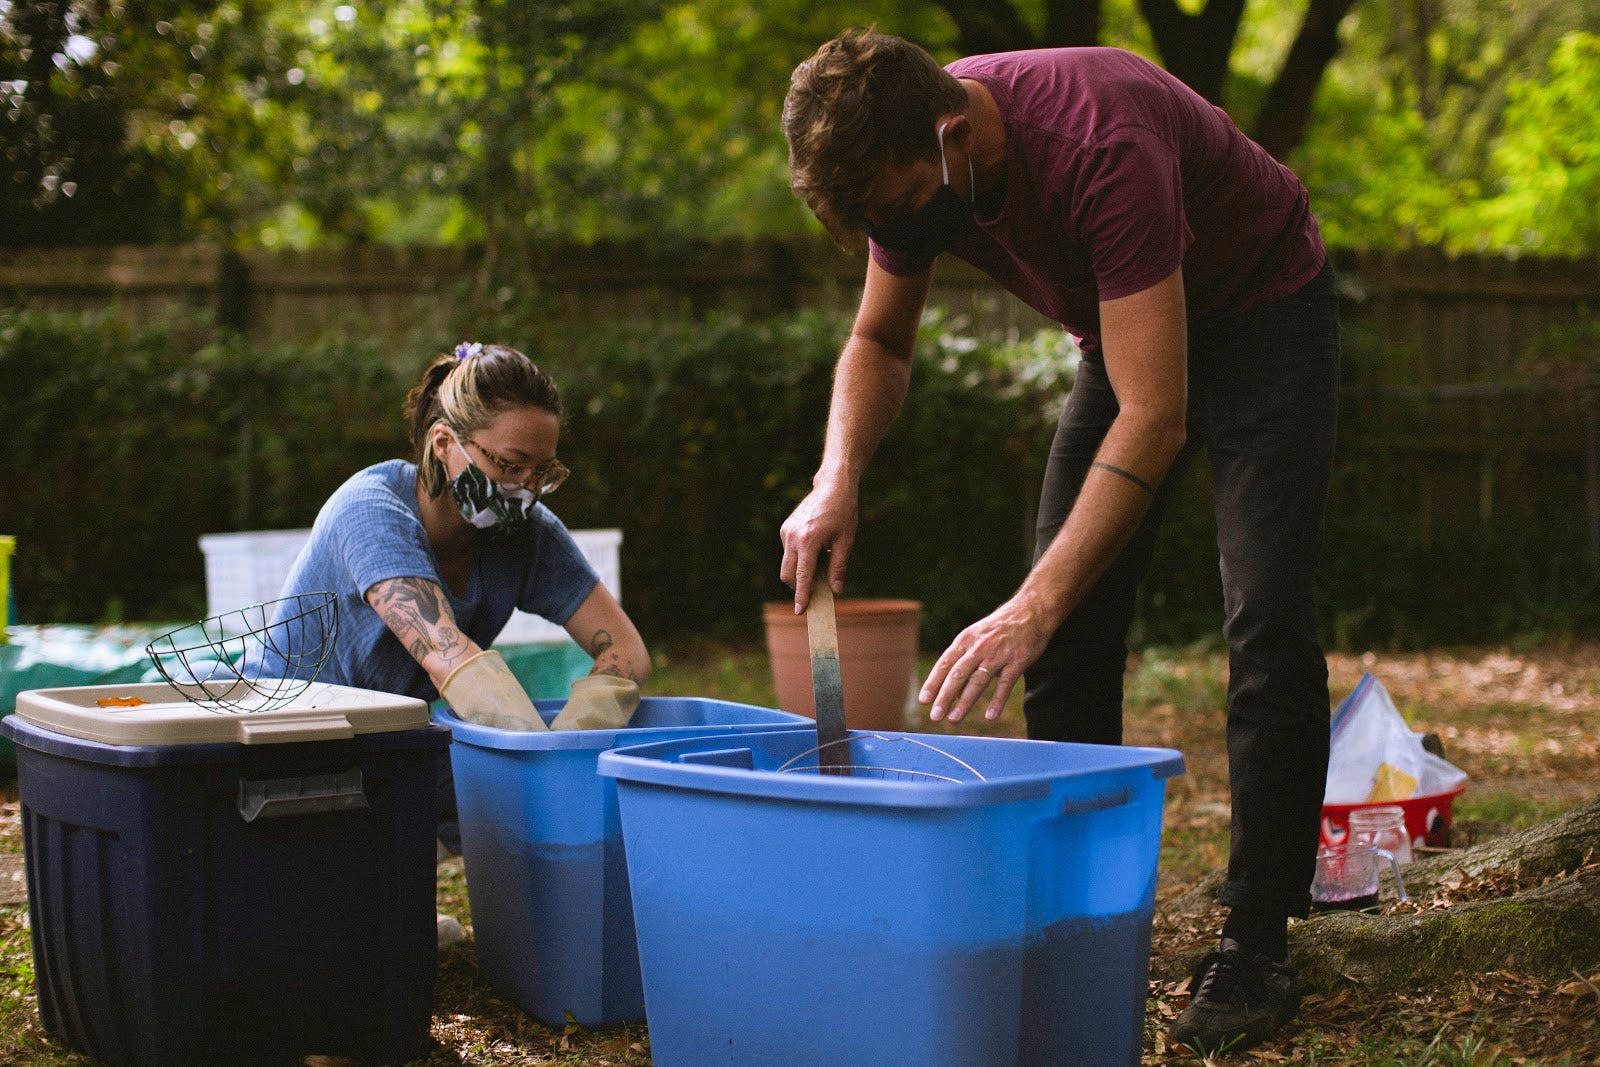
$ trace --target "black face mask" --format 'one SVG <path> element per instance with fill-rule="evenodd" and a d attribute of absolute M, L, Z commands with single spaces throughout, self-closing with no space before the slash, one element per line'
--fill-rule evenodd
<path fill-rule="evenodd" d="M 926 204 L 880 228 L 867 223 L 863 228 L 872 241 L 888 250 L 920 260 L 931 261 L 954 244 L 973 222 L 973 204 L 960 198 L 950 183 L 943 145 L 945 125 L 941 125 L 938 132 L 943 182 Z M 968 162 L 974 197 L 977 192 L 970 154 Z"/>

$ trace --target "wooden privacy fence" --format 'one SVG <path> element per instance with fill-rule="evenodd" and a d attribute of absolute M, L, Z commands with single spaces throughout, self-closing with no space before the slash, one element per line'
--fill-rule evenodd
<path fill-rule="evenodd" d="M 1474 516 L 1481 533 L 1504 520 L 1506 507 L 1534 522 L 1554 508 L 1580 510 L 1591 564 L 1600 572 L 1600 334 L 1594 312 L 1600 301 L 1600 262 L 1344 252 L 1336 254 L 1345 295 L 1346 367 L 1344 449 L 1375 457 L 1388 476 L 1412 483 L 1418 538 L 1430 543 L 1445 517 Z M 0 253 L 0 303 L 62 309 L 111 308 L 131 323 L 200 311 L 263 342 L 293 342 L 343 329 L 384 336 L 412 361 L 416 343 L 444 344 L 467 306 L 495 306 L 529 320 L 584 323 L 694 316 L 719 308 L 755 317 L 805 307 L 854 308 L 865 263 L 820 238 L 679 245 L 620 244 L 542 249 L 525 290 L 482 288 L 478 249 L 361 247 L 305 253 L 225 250 L 207 246 L 31 249 Z M 1019 337 L 1052 325 L 963 263 L 941 262 L 931 303 L 988 337 Z"/>
<path fill-rule="evenodd" d="M 480 292 L 477 275 L 482 253 L 474 247 L 420 248 L 365 246 L 310 252 L 227 251 L 213 246 L 97 247 L 0 250 L 0 303 L 62 309 L 113 308 L 131 323 L 200 310 L 266 341 L 304 340 L 343 327 L 402 339 L 449 323 L 468 300 L 519 308 L 527 320 L 590 322 L 697 315 L 716 308 L 757 316 L 811 306 L 854 308 L 864 268 L 864 257 L 848 255 L 823 239 L 792 239 L 686 245 L 607 244 L 542 249 L 526 291 Z M 1517 373 L 1520 361 L 1555 330 L 1588 318 L 1600 294 L 1600 260 L 1534 260 L 1477 256 L 1450 258 L 1428 251 L 1395 254 L 1340 251 L 1334 257 L 1344 279 L 1350 323 L 1382 345 L 1384 384 L 1436 385 L 1482 381 Z M 1021 334 L 1053 325 L 996 288 L 988 277 L 948 257 L 939 264 L 932 304 L 967 318 L 981 335 Z"/>

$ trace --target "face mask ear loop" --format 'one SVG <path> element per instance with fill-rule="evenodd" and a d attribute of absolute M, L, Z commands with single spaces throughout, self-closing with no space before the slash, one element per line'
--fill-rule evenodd
<path fill-rule="evenodd" d="M 950 124 L 947 122 L 940 125 L 937 132 L 940 150 L 943 184 L 950 185 L 947 161 L 943 144 L 945 128 Z M 976 188 L 975 173 L 970 152 L 967 158 L 969 170 L 969 183 L 971 191 L 971 196 L 969 203 L 975 204 L 976 198 Z"/>
<path fill-rule="evenodd" d="M 460 438 L 452 428 L 446 425 L 446 428 L 452 439 L 452 443 L 469 465 L 476 466 L 473 462 L 470 455 L 466 451 Z"/>

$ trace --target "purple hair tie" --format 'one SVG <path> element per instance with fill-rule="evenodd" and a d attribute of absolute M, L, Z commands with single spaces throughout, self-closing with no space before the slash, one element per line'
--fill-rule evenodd
<path fill-rule="evenodd" d="M 482 353 L 484 347 L 482 343 L 474 342 L 462 342 L 455 347 L 454 354 L 457 361 L 462 362 L 475 358 Z"/>

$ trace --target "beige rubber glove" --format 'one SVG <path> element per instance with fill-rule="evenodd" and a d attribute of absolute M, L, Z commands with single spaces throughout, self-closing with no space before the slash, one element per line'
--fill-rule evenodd
<path fill-rule="evenodd" d="M 636 683 L 628 679 L 607 675 L 590 675 L 574 682 L 566 705 L 551 723 L 551 730 L 565 730 L 620 729 L 628 724 L 640 700 L 640 690 Z"/>
<path fill-rule="evenodd" d="M 449 674 L 440 688 L 441 696 L 447 701 L 455 715 L 463 721 L 507 730 L 544 731 L 548 728 L 499 651 L 491 649 L 481 652 L 462 663 Z"/>

